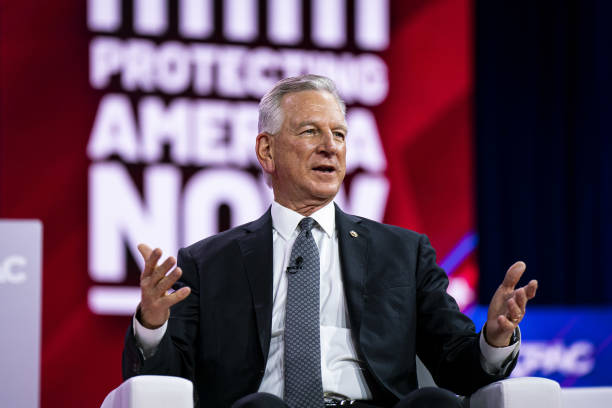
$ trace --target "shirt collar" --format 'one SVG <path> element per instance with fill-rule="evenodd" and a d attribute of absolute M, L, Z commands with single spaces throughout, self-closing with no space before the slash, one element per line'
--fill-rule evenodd
<path fill-rule="evenodd" d="M 285 239 L 288 239 L 296 228 L 304 216 L 290 209 L 283 206 L 275 201 L 273 201 L 271 208 L 271 214 L 274 229 Z M 332 237 L 335 229 L 335 209 L 332 201 L 327 205 L 310 215 L 330 238 Z"/>

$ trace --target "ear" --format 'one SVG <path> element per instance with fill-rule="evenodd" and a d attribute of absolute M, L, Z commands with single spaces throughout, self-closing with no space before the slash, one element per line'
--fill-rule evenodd
<path fill-rule="evenodd" d="M 273 148 L 274 136 L 264 132 L 259 134 L 256 139 L 256 145 L 255 147 L 258 160 L 262 168 L 266 173 L 271 174 L 274 172 L 275 167 L 273 155 Z"/>

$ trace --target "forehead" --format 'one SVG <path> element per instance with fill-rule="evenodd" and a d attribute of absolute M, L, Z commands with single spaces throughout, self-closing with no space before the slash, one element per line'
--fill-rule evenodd
<path fill-rule="evenodd" d="M 330 122 L 345 125 L 345 119 L 339 104 L 335 97 L 327 91 L 307 90 L 284 95 L 281 101 L 281 105 L 284 115 L 284 123 L 291 125 L 295 125 L 304 121 L 323 122 Z"/>

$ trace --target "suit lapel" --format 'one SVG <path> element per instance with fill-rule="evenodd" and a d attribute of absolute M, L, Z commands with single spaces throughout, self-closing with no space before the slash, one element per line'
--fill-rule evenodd
<path fill-rule="evenodd" d="M 364 288 L 367 270 L 368 248 L 368 236 L 367 231 L 361 224 L 361 219 L 344 213 L 336 205 L 336 225 L 338 232 L 338 237 L 342 275 L 349 313 L 350 322 L 354 338 L 359 339 L 358 335 L 360 331 L 362 316 L 364 305 Z"/>
<path fill-rule="evenodd" d="M 273 295 L 273 256 L 272 233 L 272 222 L 270 208 L 266 213 L 256 221 L 245 226 L 247 233 L 238 240 L 244 261 L 245 268 L 253 299 L 258 335 L 264 362 L 268 356 L 271 332 L 272 309 Z"/>
<path fill-rule="evenodd" d="M 245 226 L 246 234 L 237 240 L 244 260 L 245 269 L 253 299 L 258 335 L 262 353 L 265 362 L 268 357 L 271 329 L 273 294 L 273 263 L 272 222 L 270 209 L 256 221 Z M 342 275 L 352 331 L 357 340 L 361 324 L 364 302 L 364 288 L 367 269 L 368 236 L 367 231 L 361 224 L 361 219 L 343 212 L 335 205 L 336 227 L 337 227 Z"/>

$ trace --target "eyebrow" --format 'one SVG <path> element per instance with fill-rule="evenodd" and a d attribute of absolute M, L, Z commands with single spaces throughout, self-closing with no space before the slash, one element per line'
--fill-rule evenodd
<path fill-rule="evenodd" d="M 302 121 L 304 122 L 300 122 L 297 126 L 297 128 L 301 128 L 305 126 L 313 126 L 318 127 L 316 123 L 317 122 L 311 121 Z M 340 125 L 333 126 L 333 129 L 337 129 L 339 128 L 345 132 L 348 132 L 348 128 L 344 125 L 342 124 L 338 124 Z"/>

